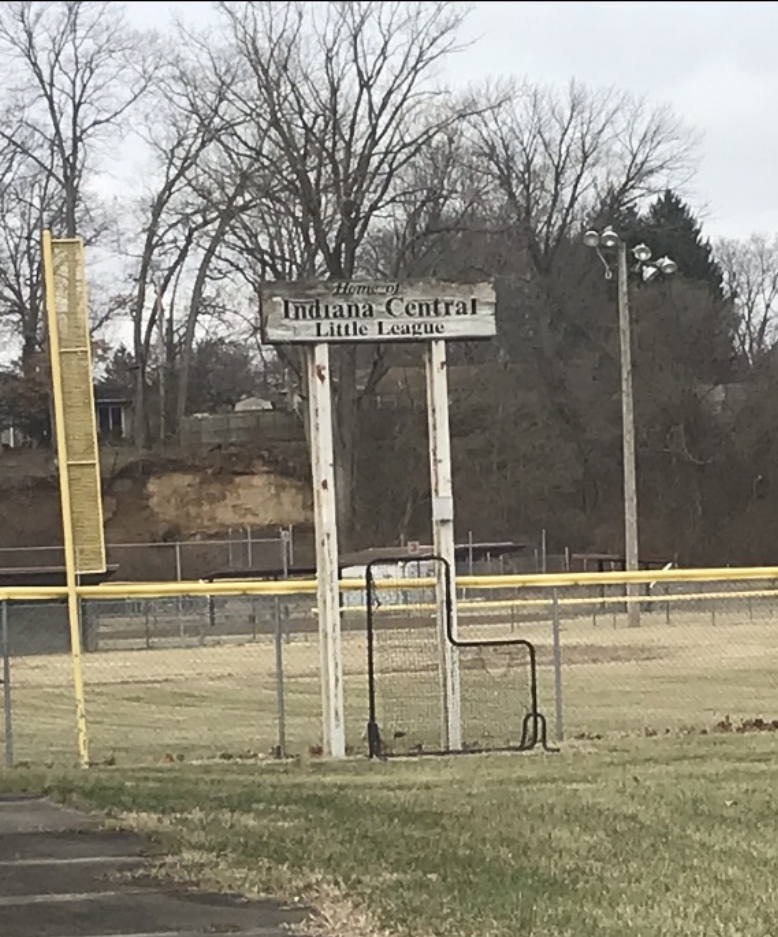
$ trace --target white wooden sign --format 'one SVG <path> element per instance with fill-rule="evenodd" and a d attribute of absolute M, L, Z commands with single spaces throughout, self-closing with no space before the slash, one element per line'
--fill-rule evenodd
<path fill-rule="evenodd" d="M 279 282 L 266 284 L 260 289 L 261 315 L 264 340 L 271 344 L 302 343 L 310 344 L 331 343 L 457 340 L 490 338 L 496 334 L 495 293 L 491 283 L 461 284 L 432 280 L 386 281 L 349 281 Z"/>

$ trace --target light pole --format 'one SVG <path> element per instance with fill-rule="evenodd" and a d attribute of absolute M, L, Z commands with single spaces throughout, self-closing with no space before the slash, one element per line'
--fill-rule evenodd
<path fill-rule="evenodd" d="M 583 237 L 584 245 L 596 250 L 605 267 L 606 280 L 613 277 L 611 268 L 601 249 L 617 251 L 617 274 L 620 351 L 623 463 L 623 486 L 625 541 L 625 569 L 629 572 L 639 570 L 638 503 L 637 484 L 634 404 L 632 373 L 632 357 L 628 277 L 629 273 L 627 246 L 617 231 L 608 225 L 601 233 L 592 229 L 586 231 Z M 676 272 L 677 264 L 666 256 L 649 265 L 652 251 L 644 244 L 640 244 L 631 250 L 638 270 L 646 283 L 660 274 L 670 275 Z M 629 582 L 626 587 L 628 625 L 634 627 L 640 624 L 639 586 Z"/>

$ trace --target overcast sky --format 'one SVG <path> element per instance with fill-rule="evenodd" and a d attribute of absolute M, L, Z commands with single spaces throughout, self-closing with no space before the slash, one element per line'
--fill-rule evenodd
<path fill-rule="evenodd" d="M 479 82 L 489 77 L 514 75 L 535 82 L 564 84 L 572 77 L 591 85 L 615 85 L 648 96 L 658 104 L 670 103 L 681 118 L 702 134 L 700 169 L 690 199 L 703 218 L 707 235 L 744 237 L 755 231 L 778 234 L 778 2 L 520 2 L 475 2 L 465 30 L 472 44 L 451 61 L 452 79 Z M 138 25 L 163 28 L 174 14 L 194 23 L 206 23 L 210 14 L 209 2 L 153 2 L 128 2 L 131 19 Z"/>

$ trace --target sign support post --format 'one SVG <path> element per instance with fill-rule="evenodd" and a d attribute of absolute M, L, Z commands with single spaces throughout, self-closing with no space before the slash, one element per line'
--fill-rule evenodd
<path fill-rule="evenodd" d="M 450 435 L 446 342 L 440 340 L 430 342 L 425 351 L 425 360 L 432 504 L 433 546 L 435 555 L 445 561 L 450 571 L 450 583 L 443 564 L 436 565 L 436 610 L 441 677 L 442 718 L 442 743 L 445 750 L 457 750 L 461 748 L 461 717 L 458 649 L 450 644 L 448 632 L 448 617 L 450 613 L 453 636 L 457 634 L 456 574 L 453 494 Z"/>
<path fill-rule="evenodd" d="M 316 545 L 317 589 L 322 699 L 323 747 L 326 755 L 338 758 L 345 757 L 344 703 L 342 665 L 338 540 L 336 502 L 329 346 L 321 343 L 306 347 L 306 361 Z"/>
<path fill-rule="evenodd" d="M 345 746 L 337 526 L 329 344 L 419 342 L 425 346 L 434 553 L 446 562 L 451 573 L 450 583 L 443 563 L 436 572 L 436 611 L 441 677 L 441 740 L 446 750 L 461 749 L 461 708 L 458 652 L 449 639 L 449 607 L 454 638 L 457 634 L 454 523 L 446 346 L 447 341 L 489 339 L 496 334 L 496 296 L 491 282 L 465 284 L 434 280 L 371 281 L 339 280 L 265 283 L 259 291 L 263 340 L 273 345 L 305 345 L 316 539 L 317 587 L 321 665 L 324 752 L 331 756 L 344 757 Z M 451 585 L 454 595 L 446 594 Z"/>

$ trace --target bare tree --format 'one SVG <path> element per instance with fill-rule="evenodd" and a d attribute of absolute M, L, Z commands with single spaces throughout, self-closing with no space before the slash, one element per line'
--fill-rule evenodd
<path fill-rule="evenodd" d="M 56 182 L 62 197 L 62 215 L 54 220 L 63 224 L 65 236 L 74 236 L 91 213 L 84 189 L 89 170 L 95 168 L 99 146 L 119 130 L 119 124 L 149 85 L 148 40 L 127 28 L 121 7 L 113 3 L 78 0 L 43 2 L 20 0 L 0 5 L 0 49 L 4 49 L 6 74 L 13 75 L 13 92 L 0 127 L 0 139 L 23 154 Z"/>
<path fill-rule="evenodd" d="M 59 192 L 55 181 L 16 149 L 6 146 L 0 150 L 0 326 L 21 350 L 22 370 L 41 347 L 44 329 L 41 260 L 39 237 L 45 218 L 54 216 L 60 203 Z M 99 280 L 93 280 L 89 290 L 90 320 L 93 335 L 99 332 L 115 313 L 124 311 L 126 304 L 125 297 Z"/>
<path fill-rule="evenodd" d="M 722 239 L 715 245 L 715 256 L 724 273 L 725 288 L 737 311 L 736 339 L 739 352 L 747 363 L 753 365 L 775 346 L 778 335 L 778 236 L 755 234 L 746 240 Z"/>
<path fill-rule="evenodd" d="M 223 215 L 222 206 L 202 186 L 203 165 L 231 124 L 224 108 L 230 71 L 220 74 L 221 80 L 214 80 L 211 73 L 203 74 L 197 61 L 177 56 L 158 78 L 153 92 L 149 97 L 142 134 L 149 146 L 152 158 L 150 173 L 153 180 L 139 207 L 139 222 L 143 235 L 136 260 L 135 287 L 132 305 L 133 349 L 136 365 L 134 440 L 141 449 L 148 442 L 148 416 L 146 404 L 146 382 L 154 332 L 165 307 L 165 298 L 176 286 L 188 260 L 196 253 L 197 238 Z M 188 319 L 196 320 L 197 313 L 190 313 Z M 185 346 L 191 351 L 191 338 Z M 163 418 L 159 432 L 164 433 Z"/>
<path fill-rule="evenodd" d="M 251 282 L 251 276 L 242 271 L 244 264 L 233 256 L 229 256 L 228 237 L 237 226 L 246 227 L 245 217 L 250 215 L 257 202 L 256 179 L 250 187 L 248 168 L 235 161 L 233 155 L 221 145 L 230 132 L 225 125 L 214 159 L 201 160 L 190 184 L 193 196 L 202 200 L 204 221 L 197 240 L 196 263 L 178 350 L 177 385 L 175 418 L 178 426 L 186 414 L 189 396 L 190 371 L 197 327 L 203 312 L 208 306 L 207 290 L 211 283 L 223 279 L 226 269 L 231 275 L 236 270 L 240 271 L 245 282 Z"/>
<path fill-rule="evenodd" d="M 456 4 L 441 2 L 382 3 L 366 0 L 350 3 L 261 2 L 217 4 L 229 28 L 234 49 L 245 68 L 245 80 L 234 87 L 233 107 L 248 118 L 244 130 L 234 143 L 248 155 L 259 150 L 253 169 L 264 186 L 269 176 L 279 180 L 278 190 L 262 203 L 267 223 L 259 259 L 267 272 L 292 266 L 271 255 L 282 246 L 273 228 L 279 222 L 295 232 L 295 275 L 347 279 L 365 272 L 371 261 L 365 243 L 402 194 L 406 171 L 428 148 L 473 109 L 456 101 L 434 84 L 436 69 L 454 49 L 462 15 Z M 334 356 L 336 460 L 337 488 L 344 540 L 348 543 L 353 531 L 352 494 L 355 482 L 357 415 L 359 405 L 358 348 L 343 347 Z"/>
<path fill-rule="evenodd" d="M 690 170 L 695 141 L 667 109 L 651 109 L 644 101 L 615 90 L 590 90 L 574 82 L 565 91 L 528 85 L 517 87 L 503 105 L 472 123 L 476 166 L 489 179 L 502 205 L 500 212 L 514 252 L 503 279 L 501 352 L 517 368 L 530 371 L 537 386 L 542 388 L 543 419 L 575 447 L 577 467 L 582 471 L 585 512 L 590 510 L 599 493 L 593 412 L 586 404 L 588 390 L 579 376 L 591 370 L 592 344 L 600 346 L 612 330 L 601 328 L 598 316 L 586 323 L 581 313 L 589 297 L 602 289 L 600 273 L 576 242 L 584 226 L 600 219 L 617 222 L 620 213 L 631 208 L 639 209 L 646 198 L 685 181 Z M 584 329 L 593 328 L 593 335 L 585 336 Z"/>
<path fill-rule="evenodd" d="M 490 196 L 490 182 L 473 169 L 473 152 L 466 135 L 464 121 L 443 133 L 408 166 L 397 183 L 397 194 L 381 225 L 372 229 L 366 242 L 374 256 L 364 261 L 371 274 L 388 278 L 438 276 L 478 277 L 486 272 L 472 249 L 480 235 L 483 242 L 499 225 Z M 457 245 L 460 240 L 467 240 L 467 251 L 457 251 Z"/>
<path fill-rule="evenodd" d="M 545 87 L 524 86 L 514 90 L 501 107 L 487 112 L 475 124 L 474 141 L 480 166 L 504 196 L 515 226 L 520 230 L 532 265 L 537 272 L 548 272 L 563 242 L 594 216 L 617 213 L 686 180 L 690 174 L 695 140 L 667 108 L 651 108 L 644 100 L 616 90 L 593 91 L 573 81 L 564 93 Z"/>
<path fill-rule="evenodd" d="M 41 264 L 38 236 L 42 226 L 45 207 L 52 206 L 50 175 L 42 172 L 15 148 L 4 146 L 0 152 L 0 305 L 2 309 L 0 324 L 13 340 L 20 341 L 21 358 L 23 369 L 39 349 L 43 319 L 43 312 Z"/>

